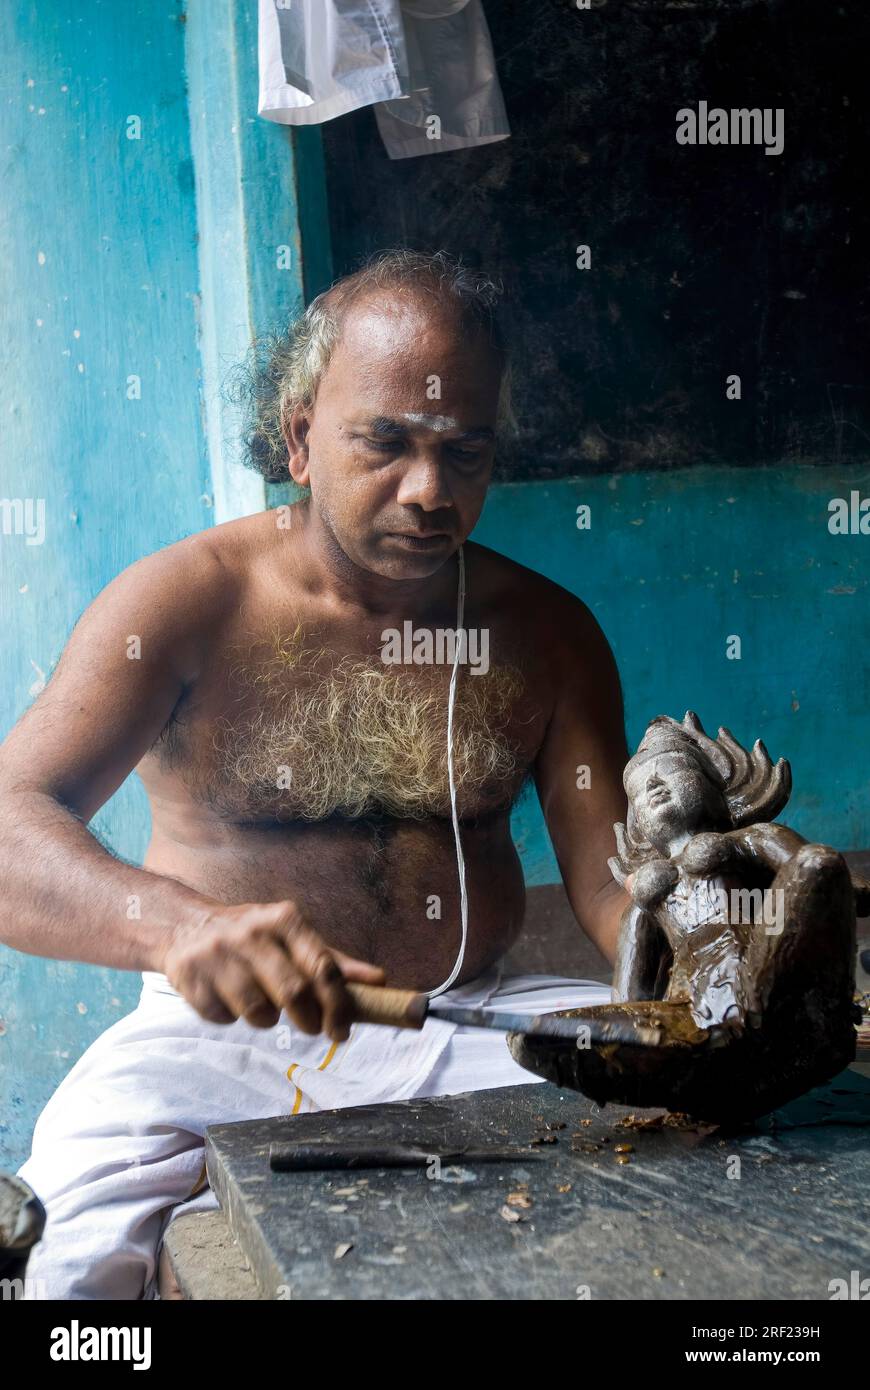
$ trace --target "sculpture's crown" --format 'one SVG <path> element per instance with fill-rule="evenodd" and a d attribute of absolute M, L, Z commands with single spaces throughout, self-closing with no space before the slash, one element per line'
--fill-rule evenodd
<path fill-rule="evenodd" d="M 727 774 L 720 761 L 699 744 L 697 731 L 667 716 L 660 716 L 650 723 L 634 756 L 630 761 L 635 768 L 649 759 L 668 753 L 674 753 L 691 758 L 702 771 L 718 785 L 724 786 Z"/>

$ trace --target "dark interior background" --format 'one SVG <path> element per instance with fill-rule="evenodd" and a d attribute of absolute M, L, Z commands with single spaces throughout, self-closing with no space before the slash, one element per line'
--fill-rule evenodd
<path fill-rule="evenodd" d="M 744 465 L 797 461 L 827 465 L 866 456 L 870 434 L 868 387 L 868 77 L 870 3 L 858 0 L 594 0 L 591 11 L 578 11 L 571 0 L 485 0 L 512 138 L 477 150 L 389 161 L 369 109 L 324 125 L 335 273 L 341 275 L 374 249 L 397 243 L 458 253 L 503 278 L 510 293 L 520 437 L 501 451 L 502 477 L 531 478 L 717 463 Z M 763 146 L 677 146 L 676 111 L 701 100 L 724 107 L 783 107 L 786 142 L 781 156 L 766 155 Z M 743 400 L 726 400 L 726 376 L 741 375 Z M 575 246 L 592 247 L 592 270 L 576 270 Z"/>

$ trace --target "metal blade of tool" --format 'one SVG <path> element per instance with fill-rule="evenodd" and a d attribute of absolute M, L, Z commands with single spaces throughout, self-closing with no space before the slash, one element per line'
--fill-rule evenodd
<path fill-rule="evenodd" d="M 444 1004 L 438 998 L 429 1003 L 428 1015 L 461 1025 L 479 1027 L 563 1040 L 577 1040 L 578 1045 L 589 1046 L 616 1042 L 629 1045 L 656 1045 L 661 1038 L 660 1029 L 630 1022 L 592 1018 L 568 1018 L 551 1015 L 531 1016 L 506 1012 L 492 1012 L 482 1009 Z"/>

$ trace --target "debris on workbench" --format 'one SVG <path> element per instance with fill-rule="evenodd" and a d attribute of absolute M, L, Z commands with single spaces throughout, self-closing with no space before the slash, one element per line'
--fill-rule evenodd
<path fill-rule="evenodd" d="M 523 1220 L 521 1213 L 515 1209 L 507 1205 L 503 1205 L 500 1210 L 500 1214 L 504 1220 L 510 1223 L 516 1223 Z"/>
<path fill-rule="evenodd" d="M 537 1146 L 545 1144 L 552 1144 L 557 1142 L 557 1132 L 567 1128 L 566 1122 L 558 1121 L 548 1121 L 542 1113 L 531 1117 L 537 1131 L 530 1141 L 531 1145 Z"/>
<path fill-rule="evenodd" d="M 353 1248 L 353 1243 L 342 1243 L 335 1246 L 334 1259 L 337 1260 L 344 1258 Z"/>
<path fill-rule="evenodd" d="M 711 1122 L 699 1120 L 685 1113 L 676 1111 L 665 1113 L 664 1122 L 665 1127 L 691 1131 L 714 1130 L 719 1126 Z"/>
<path fill-rule="evenodd" d="M 666 1113 L 649 1116 L 640 1116 L 632 1113 L 616 1123 L 616 1128 L 647 1130 L 659 1129 L 663 1127 L 666 1117 Z"/>
<path fill-rule="evenodd" d="M 570 1192 L 572 1189 L 572 1183 L 565 1183 L 557 1185 L 557 1192 L 562 1194 Z"/>
<path fill-rule="evenodd" d="M 665 1271 L 661 1268 L 657 1267 L 652 1270 L 653 1276 L 659 1278 L 665 1277 Z"/>
<path fill-rule="evenodd" d="M 600 1152 L 602 1145 L 597 1141 L 576 1133 L 572 1135 L 572 1151 L 577 1152 L 588 1152 L 586 1153 Z"/>
<path fill-rule="evenodd" d="M 506 1200 L 506 1204 L 511 1207 L 525 1209 L 530 1209 L 533 1204 L 531 1199 L 526 1192 L 520 1191 L 515 1191 L 508 1194 Z"/>
<path fill-rule="evenodd" d="M 622 1165 L 627 1165 L 632 1161 L 629 1155 L 623 1154 L 615 1154 L 615 1163 Z"/>
<path fill-rule="evenodd" d="M 615 1128 L 635 1130 L 658 1131 L 664 1128 L 675 1129 L 681 1131 L 706 1134 L 712 1133 L 718 1127 L 715 1123 L 700 1121 L 681 1112 L 663 1112 L 658 1114 L 646 1115 L 639 1115 L 632 1113 L 615 1122 Z"/>
<path fill-rule="evenodd" d="M 614 1151 L 617 1154 L 628 1154 L 634 1152 L 634 1148 L 632 1144 L 623 1143 L 615 1146 Z"/>

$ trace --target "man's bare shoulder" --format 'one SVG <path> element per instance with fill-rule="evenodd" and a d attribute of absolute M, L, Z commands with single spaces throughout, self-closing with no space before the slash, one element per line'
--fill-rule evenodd
<path fill-rule="evenodd" d="M 510 613 L 521 619 L 527 616 L 536 622 L 538 632 L 551 640 L 562 637 L 572 640 L 579 634 L 591 635 L 601 630 L 589 607 L 577 596 L 556 582 L 504 555 L 478 543 L 468 542 L 466 548 L 469 564 L 469 593 L 473 577 L 476 587 L 476 600 L 483 604 L 498 605 L 499 611 L 506 615 Z"/>
<path fill-rule="evenodd" d="M 266 553 L 276 530 L 273 512 L 263 512 L 221 523 L 170 544 L 136 562 L 124 572 L 140 580 L 157 583 L 162 587 L 182 582 L 183 590 L 177 597 L 183 599 L 188 589 L 191 601 L 220 600 L 232 602 L 258 562 Z"/>
<path fill-rule="evenodd" d="M 99 641 L 121 623 L 147 635 L 151 649 L 172 657 L 172 665 L 186 681 L 194 680 L 203 658 L 227 618 L 245 601 L 245 556 L 256 552 L 250 524 L 257 518 L 244 518 L 196 533 L 169 544 L 133 562 L 109 582 L 78 621 L 78 632 Z"/>

